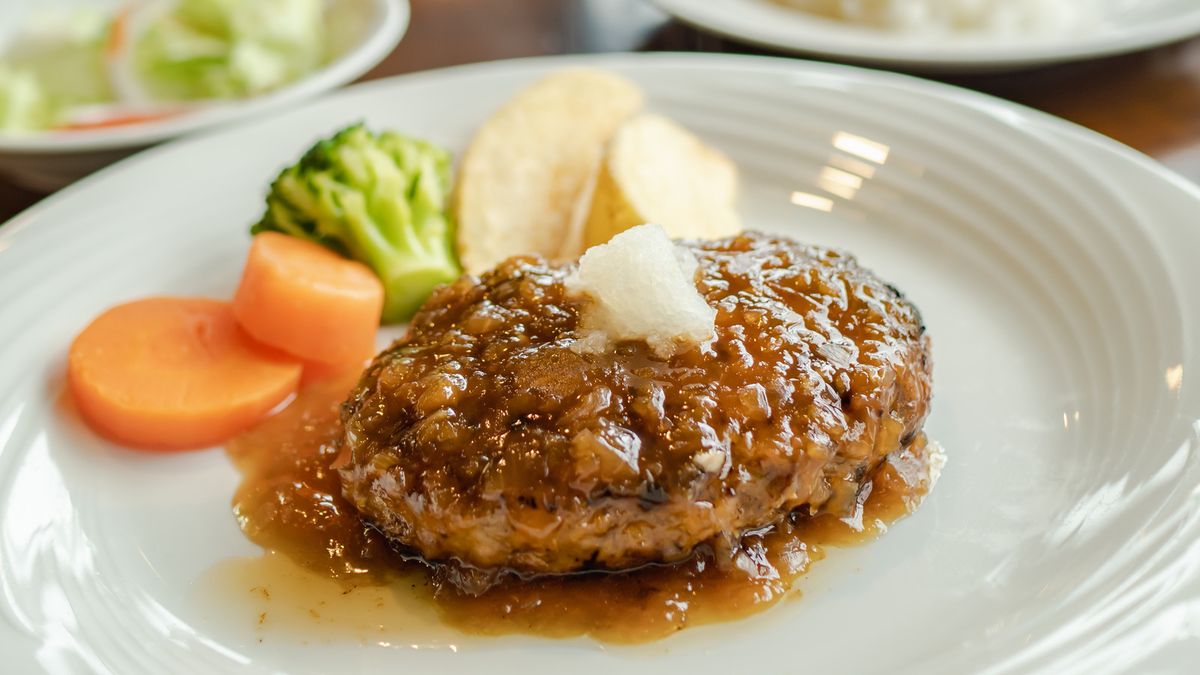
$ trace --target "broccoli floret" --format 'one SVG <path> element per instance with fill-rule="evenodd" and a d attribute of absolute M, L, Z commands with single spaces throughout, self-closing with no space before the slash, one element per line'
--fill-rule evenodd
<path fill-rule="evenodd" d="M 384 323 L 407 321 L 437 285 L 455 280 L 462 272 L 455 253 L 453 224 L 447 211 L 451 159 L 448 150 L 392 132 L 373 133 L 358 123 L 313 146 L 298 163 L 284 170 L 270 187 L 265 215 L 251 232 L 275 231 L 314 241 L 371 267 L 381 279 L 385 290 Z"/>

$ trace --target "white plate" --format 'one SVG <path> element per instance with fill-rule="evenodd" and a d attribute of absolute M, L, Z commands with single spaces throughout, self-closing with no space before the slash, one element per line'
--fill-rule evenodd
<path fill-rule="evenodd" d="M 771 0 L 653 0 L 659 7 L 690 24 L 739 40 L 779 50 L 821 55 L 837 59 L 945 72 L 988 71 L 1012 69 L 1118 54 L 1168 43 L 1200 33 L 1200 4 L 1194 0 L 1097 0 L 1101 20 L 1095 29 L 1045 37 L 915 34 L 885 31 L 826 19 L 780 5 Z M 1069 0 L 1040 0 L 1049 3 Z"/>
<path fill-rule="evenodd" d="M 9 672 L 293 672 L 586 673 L 739 672 L 750 658 L 760 672 L 951 673 L 968 672 L 1100 672 L 1157 667 L 1183 673 L 1200 650 L 1200 447 L 1199 190 L 1124 147 L 1046 115 L 963 91 L 897 76 L 786 60 L 703 55 L 625 55 L 590 59 L 540 59 L 460 68 L 362 85 L 281 116 L 155 149 L 69 188 L 0 228 L 0 643 Z M 934 340 L 936 394 L 928 431 L 948 449 L 949 464 L 927 504 L 876 542 L 832 554 L 801 582 L 802 598 L 740 622 L 692 629 L 638 648 L 517 636 L 486 640 L 453 634 L 403 643 L 306 642 L 287 633 L 256 634 L 244 616 L 196 603 L 200 580 L 221 561 L 258 551 L 240 534 L 228 507 L 238 476 L 221 450 L 179 455 L 136 454 L 101 442 L 60 410 L 64 354 L 73 335 L 105 306 L 152 293 L 231 295 L 268 180 L 315 139 L 355 119 L 403 130 L 460 149 L 481 119 L 519 88 L 552 69 L 588 63 L 611 67 L 643 84 L 654 107 L 672 115 L 733 156 L 743 169 L 746 221 L 809 241 L 848 248 L 920 305 Z"/>
<path fill-rule="evenodd" d="M 0 133 L 0 170 L 25 185 L 45 191 L 56 189 L 147 146 L 221 124 L 229 123 L 293 106 L 304 100 L 352 82 L 383 60 L 400 42 L 408 27 L 410 12 L 408 0 L 326 0 L 334 20 L 330 22 L 331 41 L 335 55 L 328 65 L 296 82 L 264 95 L 241 101 L 232 101 L 186 114 L 129 126 L 64 132 L 50 132 L 20 135 Z M 3 0 L 0 4 L 0 44 L 19 28 L 29 13 L 49 7 L 98 6 L 114 10 L 127 3 L 123 0 Z"/>

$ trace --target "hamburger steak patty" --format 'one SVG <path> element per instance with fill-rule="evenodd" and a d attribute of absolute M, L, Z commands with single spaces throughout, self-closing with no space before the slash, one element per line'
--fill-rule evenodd
<path fill-rule="evenodd" d="M 435 292 L 414 319 L 408 334 L 376 358 L 343 408 L 346 452 L 340 470 L 345 496 L 394 542 L 431 562 L 454 562 L 459 569 L 508 570 L 525 575 L 629 567 L 685 559 L 701 543 L 726 551 L 747 531 L 776 523 L 792 510 L 847 512 L 883 458 L 920 433 L 932 393 L 929 342 L 915 307 L 846 254 L 756 233 L 723 240 L 685 243 L 698 258 L 697 287 L 717 313 L 715 339 L 662 361 L 642 342 L 627 342 L 602 355 L 572 351 L 583 300 L 567 295 L 563 281 L 575 265 L 517 256 L 479 278 L 467 276 Z"/>

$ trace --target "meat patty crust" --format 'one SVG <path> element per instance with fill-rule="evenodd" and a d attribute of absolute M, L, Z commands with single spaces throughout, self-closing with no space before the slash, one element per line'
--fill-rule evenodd
<path fill-rule="evenodd" d="M 717 241 L 685 242 L 699 262 L 696 286 L 717 313 L 715 339 L 663 360 L 640 342 L 623 342 L 605 354 L 572 351 L 584 300 L 570 295 L 563 284 L 575 263 L 550 263 L 537 257 L 514 257 L 481 277 L 466 276 L 434 293 L 414 319 L 408 333 L 376 358 L 343 408 L 346 453 L 340 471 L 344 494 L 367 519 L 405 549 L 431 562 L 453 562 L 460 568 L 512 571 L 524 575 L 565 573 L 594 569 L 617 570 L 684 559 L 702 544 L 729 551 L 746 531 L 770 526 L 793 510 L 847 512 L 881 460 L 919 434 L 932 396 L 929 342 L 915 306 L 844 253 L 757 233 Z"/>

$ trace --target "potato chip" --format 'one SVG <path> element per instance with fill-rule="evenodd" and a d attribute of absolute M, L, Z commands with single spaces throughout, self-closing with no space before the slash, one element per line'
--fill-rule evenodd
<path fill-rule="evenodd" d="M 706 146 L 693 134 L 678 124 L 660 115 L 646 113 L 632 118 L 622 125 L 610 143 L 595 176 L 588 205 L 582 213 L 583 245 L 588 247 L 603 244 L 620 232 L 644 223 L 660 224 L 672 238 L 714 239 L 734 235 L 742 230 L 736 207 L 738 177 L 736 165 L 723 154 Z"/>
<path fill-rule="evenodd" d="M 634 84 L 616 75 L 597 69 L 572 69 L 555 73 L 522 91 L 489 118 L 478 131 L 462 159 L 455 199 L 460 260 L 468 271 L 478 273 L 513 255 L 537 253 L 552 257 L 562 254 L 572 236 L 570 228 L 578 223 L 576 205 L 596 167 L 605 146 L 622 122 L 642 108 L 643 94 Z"/>

